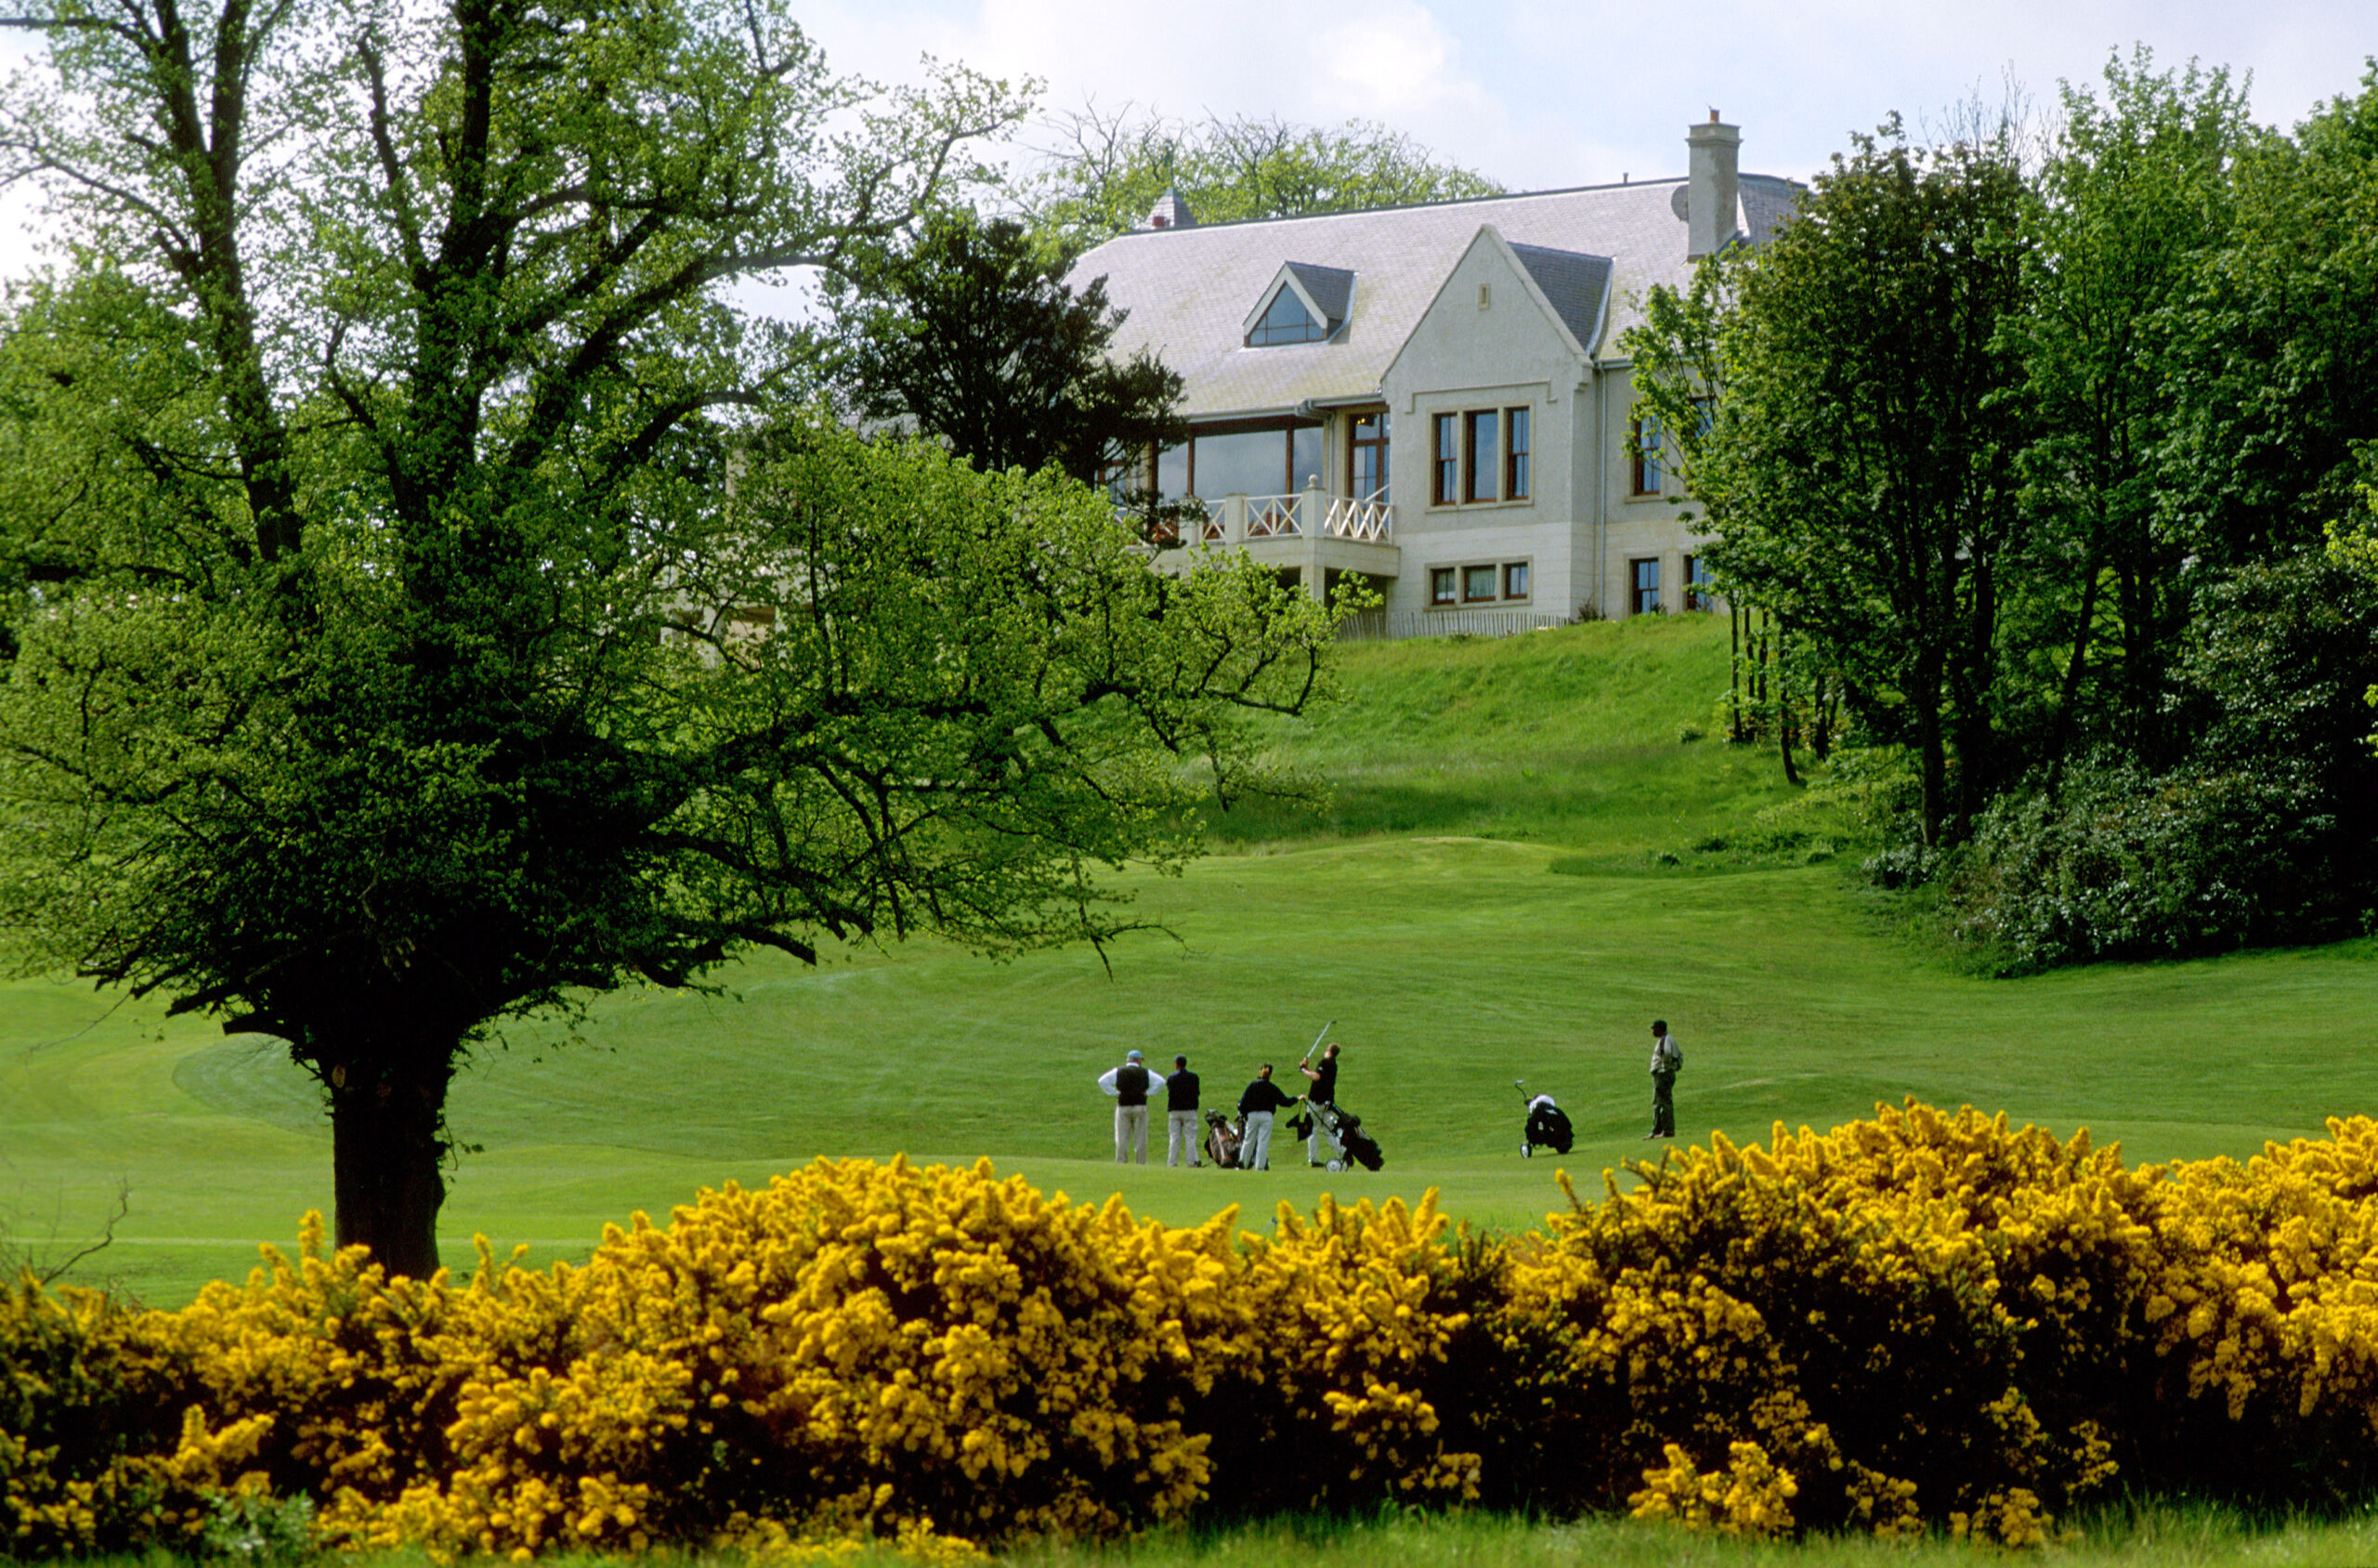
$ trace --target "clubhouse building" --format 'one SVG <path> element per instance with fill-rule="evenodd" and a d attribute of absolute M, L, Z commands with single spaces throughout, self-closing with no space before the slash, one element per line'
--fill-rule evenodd
<path fill-rule="evenodd" d="M 1110 299 L 1129 313 L 1115 345 L 1125 355 L 1145 346 L 1184 377 L 1192 440 L 1156 454 L 1130 485 L 1204 503 L 1203 535 L 1159 557 L 1184 566 L 1199 547 L 1241 548 L 1322 595 L 1348 572 L 1364 574 L 1385 598 L 1371 634 L 1488 632 L 1698 608 L 1692 508 L 1659 461 L 1660 433 L 1633 408 L 1631 366 L 1615 346 L 1652 284 L 1685 284 L 1694 261 L 1732 242 L 1762 243 L 1790 214 L 1801 188 L 1786 179 L 1738 172 L 1739 130 L 1713 114 L 1689 130 L 1686 177 L 1278 220 L 1201 226 L 1169 191 L 1140 229 L 1088 252 L 1072 274 L 1077 284 L 1104 276 Z"/>

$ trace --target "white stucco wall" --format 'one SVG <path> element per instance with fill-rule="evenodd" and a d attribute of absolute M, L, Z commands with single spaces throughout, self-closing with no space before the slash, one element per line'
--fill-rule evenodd
<path fill-rule="evenodd" d="M 1576 451 L 1580 423 L 1578 389 L 1587 367 L 1502 245 L 1482 231 L 1457 264 L 1384 377 L 1383 387 L 1392 413 L 1394 447 L 1391 483 L 1403 569 L 1394 588 L 1392 610 L 1429 610 L 1431 568 L 1527 562 L 1533 589 L 1525 602 L 1499 600 L 1491 608 L 1573 615 L 1590 569 L 1574 522 L 1590 491 L 1580 488 Z M 1436 414 L 1528 409 L 1531 427 L 1531 494 L 1527 499 L 1431 504 L 1432 426 Z"/>
<path fill-rule="evenodd" d="M 1634 464 L 1630 449 L 1635 413 L 1631 365 L 1614 360 L 1601 370 L 1601 438 L 1608 456 L 1597 488 L 1606 521 L 1600 597 L 1605 618 L 1622 618 L 1632 613 L 1632 563 L 1648 557 L 1660 563 L 1660 602 L 1664 614 L 1684 610 L 1684 562 L 1705 542 L 1693 529 L 1701 515 L 1671 471 L 1666 475 L 1659 495 L 1638 495 L 1634 490 Z"/>

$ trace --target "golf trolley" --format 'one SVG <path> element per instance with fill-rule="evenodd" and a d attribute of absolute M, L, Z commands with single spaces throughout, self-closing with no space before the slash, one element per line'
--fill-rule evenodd
<path fill-rule="evenodd" d="M 1531 1157 L 1536 1146 L 1548 1146 L 1558 1155 L 1567 1155 L 1573 1147 L 1574 1132 L 1570 1119 L 1548 1094 L 1527 1095 L 1523 1079 L 1514 1079 L 1514 1088 L 1520 1091 L 1527 1105 L 1522 1151 L 1522 1157 Z"/>
<path fill-rule="evenodd" d="M 1365 1130 L 1361 1118 L 1350 1111 L 1327 1102 L 1311 1102 L 1307 1109 L 1316 1128 L 1338 1153 L 1326 1165 L 1331 1171 L 1341 1171 L 1355 1164 L 1374 1172 L 1383 1168 L 1383 1152 L 1376 1140 Z"/>

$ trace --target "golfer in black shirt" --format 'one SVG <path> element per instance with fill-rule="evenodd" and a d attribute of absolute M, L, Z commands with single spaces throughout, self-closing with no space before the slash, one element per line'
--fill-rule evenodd
<path fill-rule="evenodd" d="M 1175 1055 L 1175 1069 L 1164 1081 L 1167 1096 L 1168 1124 L 1168 1167 L 1182 1164 L 1184 1150 L 1190 1166 L 1202 1166 L 1198 1142 L 1200 1080 L 1197 1075 L 1188 1069 L 1185 1055 Z"/>
<path fill-rule="evenodd" d="M 1312 1082 L 1305 1098 L 1311 1103 L 1330 1104 L 1333 1108 L 1340 1047 L 1334 1039 L 1325 1048 L 1319 1067 L 1300 1064 L 1300 1071 Z M 1343 1157 L 1333 1133 L 1325 1132 L 1317 1117 L 1308 1142 L 1309 1164 L 1317 1166 Z"/>
<path fill-rule="evenodd" d="M 1246 1123 L 1239 1156 L 1240 1169 L 1268 1169 L 1268 1153 L 1275 1111 L 1294 1102 L 1272 1082 L 1273 1064 L 1261 1064 L 1258 1077 L 1242 1094 L 1238 1107 Z"/>

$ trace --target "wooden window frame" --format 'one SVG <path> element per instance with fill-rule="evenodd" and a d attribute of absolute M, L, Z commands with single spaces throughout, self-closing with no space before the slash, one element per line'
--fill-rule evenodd
<path fill-rule="evenodd" d="M 1505 408 L 1502 412 L 1503 469 L 1502 499 L 1514 502 L 1532 499 L 1532 446 L 1533 424 L 1531 408 L 1524 406 Z"/>
<path fill-rule="evenodd" d="M 1390 455 L 1392 426 L 1389 409 L 1350 411 L 1347 416 L 1346 488 L 1345 493 L 1355 500 L 1366 501 L 1376 494 L 1383 497 L 1388 490 L 1392 472 Z M 1378 455 L 1377 470 L 1380 482 L 1367 491 L 1359 488 L 1358 461 L 1361 450 L 1376 449 Z M 1366 439 L 1358 436 L 1362 421 L 1366 418 L 1377 420 L 1378 434 L 1376 438 Z"/>
<path fill-rule="evenodd" d="M 1460 603 L 1466 606 L 1491 604 L 1499 601 L 1500 568 L 1496 563 L 1471 563 L 1460 567 Z M 1472 575 L 1482 571 L 1487 574 L 1488 592 L 1482 595 L 1473 595 L 1470 591 Z"/>
<path fill-rule="evenodd" d="M 1461 602 L 1459 597 L 1461 568 L 1456 567 L 1433 567 L 1429 568 L 1430 595 L 1429 604 L 1431 608 L 1457 606 Z M 1441 579 L 1447 592 L 1442 597 L 1437 592 Z"/>
<path fill-rule="evenodd" d="M 1466 410 L 1461 414 L 1461 439 L 1464 474 L 1462 490 L 1463 504 L 1494 503 L 1502 499 L 1498 491 L 1500 476 L 1501 416 L 1499 409 Z M 1482 463 L 1478 448 L 1481 421 L 1494 421 L 1486 444 L 1488 449 Z M 1497 489 L 1480 490 L 1482 478 Z"/>
<path fill-rule="evenodd" d="M 1502 599 L 1506 602 L 1523 602 L 1532 600 L 1532 559 L 1503 562 L 1499 568 Z M 1522 592 L 1512 593 L 1511 586 L 1514 573 L 1520 573 L 1525 585 Z"/>
<path fill-rule="evenodd" d="M 1630 421 L 1631 493 L 1637 497 L 1659 496 L 1665 492 L 1666 469 L 1662 461 L 1662 430 L 1656 416 L 1638 413 Z M 1643 438 L 1648 425 L 1653 441 L 1647 451 Z"/>
<path fill-rule="evenodd" d="M 1431 415 L 1432 438 L 1431 466 L 1431 505 L 1447 506 L 1459 504 L 1460 485 L 1459 413 L 1456 412 L 1440 412 Z"/>
<path fill-rule="evenodd" d="M 1627 561 L 1629 585 L 1627 595 L 1629 617 L 1665 612 L 1665 593 L 1661 579 L 1662 556 L 1629 556 Z M 1653 580 L 1650 591 L 1653 595 L 1653 605 L 1647 609 L 1643 608 L 1641 598 L 1643 592 L 1640 568 L 1646 566 L 1651 567 Z"/>

